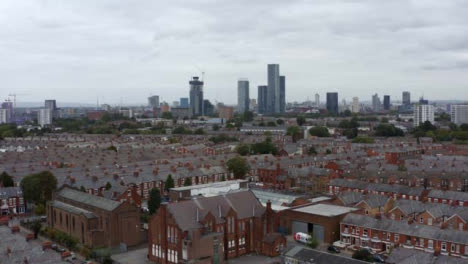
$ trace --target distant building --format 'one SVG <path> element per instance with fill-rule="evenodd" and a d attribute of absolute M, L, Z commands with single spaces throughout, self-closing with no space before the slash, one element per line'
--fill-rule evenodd
<path fill-rule="evenodd" d="M 102 110 L 109 112 L 111 110 L 111 106 L 108 104 L 102 104 L 101 107 Z"/>
<path fill-rule="evenodd" d="M 267 80 L 268 84 L 267 100 L 265 113 L 271 114 L 272 113 L 278 113 L 280 108 L 280 81 L 279 68 L 279 64 L 268 64 Z"/>
<path fill-rule="evenodd" d="M 56 100 L 45 100 L 45 107 L 46 109 L 50 109 L 54 111 L 57 109 L 56 104 Z"/>
<path fill-rule="evenodd" d="M 386 111 L 390 110 L 390 95 L 384 95 L 384 100 L 383 107 L 384 105 L 384 110 L 388 110 Z"/>
<path fill-rule="evenodd" d="M 172 106 L 173 107 L 179 107 L 180 106 L 180 102 L 178 101 L 173 101 Z"/>
<path fill-rule="evenodd" d="M 140 228 L 140 213 L 138 207 L 128 202 L 120 202 L 86 193 L 66 187 L 62 187 L 54 196 L 54 200 L 47 203 L 47 226 L 63 232 L 75 238 L 82 244 L 91 247 L 117 247 L 122 245 L 129 246 L 134 246 L 140 244 L 144 239 L 144 234 Z"/>
<path fill-rule="evenodd" d="M 381 108 L 381 102 L 379 97 L 378 94 L 374 94 L 372 97 L 372 108 L 374 112 L 380 112 Z"/>
<path fill-rule="evenodd" d="M 53 116 L 53 109 L 43 108 L 38 110 L 38 124 L 42 127 L 47 126 L 52 124 Z"/>
<path fill-rule="evenodd" d="M 208 99 L 204 99 L 204 105 L 203 103 L 204 107 L 204 115 L 209 116 L 213 116 L 215 111 L 215 107 Z"/>
<path fill-rule="evenodd" d="M 286 89 L 285 76 L 280 76 L 280 84 L 279 101 L 280 99 L 279 106 L 279 113 L 285 113 L 286 101 L 285 97 L 286 95 Z"/>
<path fill-rule="evenodd" d="M 0 124 L 10 123 L 11 122 L 11 118 L 9 117 L 11 117 L 10 110 L 8 109 L 0 109 Z"/>
<path fill-rule="evenodd" d="M 163 102 L 160 107 L 161 114 L 162 113 L 171 111 L 170 110 L 170 108 L 168 103 L 167 102 Z"/>
<path fill-rule="evenodd" d="M 451 122 L 456 124 L 459 125 L 464 124 L 468 124 L 468 105 L 464 104 L 466 105 L 451 105 L 450 109 L 451 117 Z"/>
<path fill-rule="evenodd" d="M 423 104 L 417 104 L 414 109 L 413 118 L 413 124 L 415 127 L 418 126 L 426 121 L 431 121 L 429 122 L 434 123 L 434 107 L 433 105 Z"/>
<path fill-rule="evenodd" d="M 187 107 L 191 106 L 189 104 L 189 98 L 180 98 L 180 107 L 186 108 L 185 107 L 189 108 Z"/>
<path fill-rule="evenodd" d="M 249 109 L 250 100 L 249 93 L 249 81 L 246 79 L 242 79 L 238 80 L 238 101 L 237 110 L 239 113 L 243 113 L 250 110 Z"/>
<path fill-rule="evenodd" d="M 257 109 L 257 100 L 255 99 L 250 99 L 250 103 L 249 107 L 250 111 L 255 111 L 253 110 Z"/>
<path fill-rule="evenodd" d="M 327 110 L 329 113 L 338 114 L 338 93 L 334 92 L 329 92 L 328 94 L 327 92 L 326 105 Z"/>
<path fill-rule="evenodd" d="M 233 118 L 234 114 L 234 108 L 229 106 L 226 106 L 222 104 L 218 104 L 218 109 L 219 117 L 228 120 Z"/>
<path fill-rule="evenodd" d="M 153 96 L 148 97 L 148 105 L 151 109 L 155 108 L 159 108 L 160 104 L 159 100 L 159 96 L 155 95 Z"/>
<path fill-rule="evenodd" d="M 359 113 L 360 111 L 360 107 L 359 98 L 357 97 L 353 97 L 353 99 L 351 109 L 352 113 Z"/>
<path fill-rule="evenodd" d="M 424 105 L 430 104 L 429 103 L 429 101 L 428 100 L 423 98 L 422 96 L 419 100 L 419 104 Z"/>
<path fill-rule="evenodd" d="M 119 110 L 119 113 L 125 117 L 132 118 L 133 118 L 134 114 L 133 116 L 133 110 L 131 109 L 123 109 Z"/>
<path fill-rule="evenodd" d="M 409 106 L 411 103 L 411 99 L 410 92 L 408 91 L 404 91 L 402 94 L 402 104 L 406 106 Z"/>
<path fill-rule="evenodd" d="M 317 92 L 315 95 L 315 105 L 318 109 L 320 105 L 320 96 Z"/>
<path fill-rule="evenodd" d="M 88 120 L 92 120 L 94 121 L 101 120 L 104 116 L 106 113 L 106 111 L 100 110 L 96 111 L 91 111 L 87 112 L 87 116 Z"/>
<path fill-rule="evenodd" d="M 267 112 L 267 108 L 268 92 L 268 86 L 267 86 L 261 85 L 263 86 L 258 86 L 258 96 L 257 101 L 258 99 L 257 105 L 258 103 L 258 110 L 257 108 L 258 113 L 263 114 Z"/>
<path fill-rule="evenodd" d="M 175 118 L 190 118 L 190 112 L 189 107 L 172 107 L 171 110 L 172 116 Z"/>
<path fill-rule="evenodd" d="M 194 76 L 190 82 L 189 80 L 190 88 L 190 106 L 191 114 L 194 116 L 201 116 L 205 115 L 204 111 L 204 107 L 203 88 L 204 82 L 199 80 L 199 77 L 195 76 L 195 78 Z"/>

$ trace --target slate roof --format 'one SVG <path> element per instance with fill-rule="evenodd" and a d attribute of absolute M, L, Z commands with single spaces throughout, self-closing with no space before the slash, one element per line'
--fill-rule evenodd
<path fill-rule="evenodd" d="M 464 244 L 468 244 L 468 235 L 464 232 L 447 229 L 440 229 L 439 227 L 424 225 L 420 225 L 415 223 L 409 224 L 405 221 L 396 221 L 389 219 L 381 218 L 383 219 L 377 219 L 373 217 L 355 214 L 347 214 L 341 223 L 359 226 L 368 228 L 396 233 L 429 239 L 439 240 Z"/>
<path fill-rule="evenodd" d="M 57 198 L 63 198 L 75 201 L 84 204 L 98 208 L 108 211 L 114 211 L 117 207 L 121 205 L 121 202 L 116 201 L 112 200 L 106 198 L 93 195 L 76 190 L 67 187 L 63 187 L 57 194 Z"/>
<path fill-rule="evenodd" d="M 306 248 L 302 246 L 295 246 L 283 252 L 283 258 L 285 257 L 292 258 L 296 260 L 300 263 L 321 264 L 356 264 L 369 263 L 362 261 L 358 260 L 328 253 L 312 249 Z"/>
<path fill-rule="evenodd" d="M 71 213 L 78 215 L 82 214 L 83 215 L 88 218 L 96 218 L 96 215 L 95 215 L 91 212 L 81 208 L 68 204 L 64 203 L 60 201 L 52 201 L 51 204 L 53 207 L 58 208 Z"/>
<path fill-rule="evenodd" d="M 358 192 L 350 191 L 345 191 L 347 192 L 342 192 L 338 194 L 337 198 L 344 204 L 342 205 L 348 206 L 353 205 L 358 203 L 364 199 L 364 195 L 362 193 Z"/>
<path fill-rule="evenodd" d="M 217 196 L 207 197 L 196 197 L 191 200 L 168 204 L 167 209 L 172 215 L 180 228 L 185 231 L 202 227 L 201 226 L 200 221 L 210 212 L 216 219 L 217 223 L 221 223 L 224 222 L 224 218 L 231 208 L 235 211 L 240 219 L 252 217 L 259 217 L 263 215 L 266 210 L 251 191 L 247 190 L 243 190 Z"/>
<path fill-rule="evenodd" d="M 20 187 L 3 187 L 1 188 L 0 189 L 0 199 L 7 199 L 13 197 L 22 197 L 23 195 L 22 191 Z"/>
<path fill-rule="evenodd" d="M 468 192 L 447 191 L 437 190 L 436 190 L 434 189 L 429 192 L 428 197 L 433 198 L 444 199 L 451 200 L 468 201 Z"/>

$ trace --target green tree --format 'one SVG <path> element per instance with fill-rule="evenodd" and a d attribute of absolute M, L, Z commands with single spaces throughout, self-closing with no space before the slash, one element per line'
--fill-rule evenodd
<path fill-rule="evenodd" d="M 163 119 L 173 119 L 173 116 L 171 112 L 163 112 L 161 116 Z"/>
<path fill-rule="evenodd" d="M 291 126 L 289 127 L 288 127 L 287 131 L 287 135 L 291 136 L 292 138 L 292 140 L 295 144 L 297 141 L 297 139 L 301 132 L 300 128 L 297 126 Z"/>
<path fill-rule="evenodd" d="M 28 176 L 24 177 L 20 184 L 23 191 L 23 195 L 25 200 L 29 202 L 33 202 L 37 204 L 45 204 L 45 202 L 51 200 L 53 192 L 57 189 L 57 180 L 53 174 L 49 171 L 43 171 L 36 174 L 32 174 Z"/>
<path fill-rule="evenodd" d="M 191 177 L 186 177 L 184 180 L 184 186 L 191 186 L 192 185 L 192 181 Z"/>
<path fill-rule="evenodd" d="M 318 244 L 319 246 L 319 241 L 312 235 L 314 234 L 309 234 L 311 238 L 309 240 L 307 244 L 309 247 L 314 249 L 317 248 Z"/>
<path fill-rule="evenodd" d="M 172 188 L 174 188 L 174 181 L 171 174 L 170 173 L 166 179 L 164 186 L 165 191 L 169 191 Z"/>
<path fill-rule="evenodd" d="M 242 115 L 242 120 L 245 122 L 249 122 L 253 121 L 254 115 L 255 114 L 251 111 L 245 111 Z"/>
<path fill-rule="evenodd" d="M 317 153 L 317 152 L 314 146 L 311 146 L 308 150 L 307 154 L 310 155 L 316 155 Z"/>
<path fill-rule="evenodd" d="M 108 190 L 112 188 L 112 186 L 110 182 L 107 182 L 105 186 L 105 190 Z"/>
<path fill-rule="evenodd" d="M 12 187 L 14 186 L 14 182 L 12 177 L 7 173 L 5 171 L 0 174 L 0 185 L 4 187 Z"/>
<path fill-rule="evenodd" d="M 158 188 L 154 188 L 152 189 L 151 190 L 149 194 L 148 207 L 148 208 L 150 215 L 154 214 L 158 209 L 160 207 L 161 201 L 161 196 L 160 191 Z"/>
<path fill-rule="evenodd" d="M 459 126 L 460 130 L 464 131 L 468 131 L 468 124 L 466 123 L 464 123 Z"/>
<path fill-rule="evenodd" d="M 203 128 L 199 128 L 195 130 L 194 133 L 194 134 L 199 135 L 201 135 L 205 134 L 205 130 L 204 132 Z"/>
<path fill-rule="evenodd" d="M 80 191 L 85 192 L 86 192 L 86 190 L 84 186 L 81 186 L 80 189 Z"/>
<path fill-rule="evenodd" d="M 304 116 L 301 115 L 297 117 L 296 120 L 296 121 L 299 126 L 303 126 L 301 125 L 305 124 L 306 120 Z"/>
<path fill-rule="evenodd" d="M 238 144 L 240 145 L 236 146 L 236 152 L 241 155 L 244 156 L 249 154 L 250 152 L 250 146 L 247 144 Z"/>
<path fill-rule="evenodd" d="M 376 136 L 389 137 L 399 137 L 404 136 L 404 134 L 403 130 L 400 129 L 395 127 L 393 124 L 386 124 L 382 123 L 378 125 L 375 130 L 375 134 Z"/>
<path fill-rule="evenodd" d="M 374 138 L 363 136 L 357 136 L 359 137 L 355 137 L 352 141 L 352 143 L 362 143 L 371 144 L 375 143 L 375 142 Z"/>
<path fill-rule="evenodd" d="M 366 249 L 360 249 L 358 250 L 357 250 L 353 253 L 352 258 L 364 261 L 371 262 L 373 261 L 373 257 L 370 251 Z"/>
<path fill-rule="evenodd" d="M 213 131 L 218 131 L 220 128 L 220 126 L 216 124 L 212 126 Z"/>
<path fill-rule="evenodd" d="M 278 125 L 283 125 L 284 124 L 284 120 L 280 119 L 277 119 L 276 122 Z"/>
<path fill-rule="evenodd" d="M 226 164 L 229 172 L 233 173 L 235 178 L 238 179 L 243 179 L 250 170 L 250 166 L 247 160 L 241 156 L 237 156 L 228 160 Z"/>
<path fill-rule="evenodd" d="M 269 121 L 267 124 L 267 126 L 272 127 L 276 126 L 276 123 L 273 121 Z"/>
<path fill-rule="evenodd" d="M 33 222 L 30 227 L 31 227 L 32 230 L 34 234 L 34 238 L 37 239 L 39 233 L 42 227 L 41 221 L 37 220 Z"/>
<path fill-rule="evenodd" d="M 328 128 L 321 126 L 317 126 L 315 127 L 311 127 L 313 128 L 309 129 L 309 134 L 313 136 L 322 137 L 329 137 L 330 135 L 328 129 Z"/>
<path fill-rule="evenodd" d="M 36 215 L 44 215 L 46 212 L 45 206 L 42 204 L 38 204 L 34 209 L 35 216 Z"/>

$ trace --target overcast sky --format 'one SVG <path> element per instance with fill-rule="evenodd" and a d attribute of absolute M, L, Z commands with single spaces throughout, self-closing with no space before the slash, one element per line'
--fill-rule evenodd
<path fill-rule="evenodd" d="M 412 100 L 424 94 L 428 99 L 468 99 L 468 0 L 423 0 L 419 1 L 399 0 L 306 0 L 302 1 L 290 0 L 183 0 L 158 1 L 146 0 L 0 0 L 0 99 L 5 99 L 9 93 L 19 93 L 18 101 L 39 101 L 54 97 L 59 102 L 95 102 L 98 96 L 101 103 L 145 103 L 149 95 L 160 95 L 163 100 L 170 102 L 188 96 L 188 82 L 191 77 L 205 71 L 205 96 L 212 101 L 237 102 L 237 78 L 249 78 L 251 98 L 257 98 L 257 85 L 266 84 L 267 63 L 279 63 L 281 75 L 286 75 L 286 101 L 302 101 L 318 92 L 324 101 L 326 91 L 339 91 L 340 100 L 358 96 L 362 100 L 370 100 L 373 93 L 388 94 L 399 101 L 403 90 L 412 91 Z"/>

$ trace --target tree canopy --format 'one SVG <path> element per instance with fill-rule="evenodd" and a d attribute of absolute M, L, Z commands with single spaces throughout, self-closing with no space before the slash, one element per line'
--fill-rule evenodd
<path fill-rule="evenodd" d="M 229 171 L 235 175 L 233 176 L 237 179 L 243 179 L 249 171 L 250 170 L 250 166 L 248 162 L 244 157 L 239 156 L 229 159 L 226 164 Z"/>
<path fill-rule="evenodd" d="M 292 140 L 295 144 L 296 142 L 298 137 L 301 133 L 301 129 L 297 126 L 291 126 L 289 127 L 288 127 L 287 131 L 287 135 L 291 136 L 292 138 Z"/>
<path fill-rule="evenodd" d="M 317 126 L 315 127 L 311 127 L 313 128 L 309 129 L 309 133 L 311 136 L 324 137 L 329 137 L 330 135 L 328 128 L 321 126 Z"/>
<path fill-rule="evenodd" d="M 12 187 L 14 186 L 14 182 L 12 177 L 7 173 L 6 172 L 2 172 L 0 175 L 0 185 L 4 187 Z"/>
<path fill-rule="evenodd" d="M 159 208 L 161 203 L 161 198 L 160 191 L 158 188 L 152 188 L 149 194 L 148 207 L 148 208 L 150 215 L 151 215 L 156 212 L 158 208 Z"/>
<path fill-rule="evenodd" d="M 32 202 L 36 204 L 45 204 L 45 202 L 51 200 L 53 192 L 57 189 L 57 180 L 55 176 L 49 171 L 43 171 L 36 174 L 32 174 L 24 177 L 20 184 L 23 191 L 24 199 L 29 202 Z"/>
<path fill-rule="evenodd" d="M 390 124 L 382 123 L 378 125 L 375 130 L 375 134 L 376 136 L 389 137 L 399 137 L 404 136 L 404 131 L 399 128 L 396 127 L 392 124 Z"/>
<path fill-rule="evenodd" d="M 168 191 L 172 188 L 174 188 L 174 181 L 171 174 L 170 173 L 167 177 L 167 178 L 164 185 L 164 189 L 167 191 Z"/>

